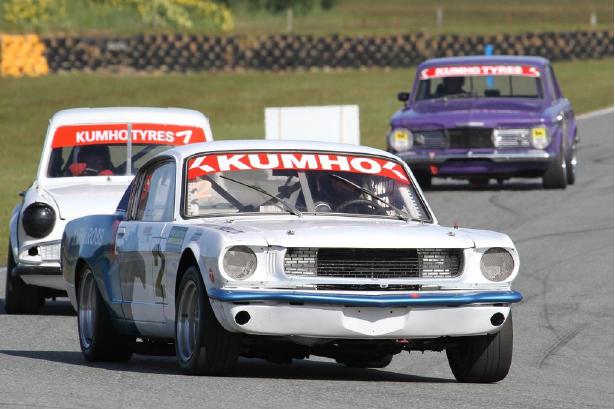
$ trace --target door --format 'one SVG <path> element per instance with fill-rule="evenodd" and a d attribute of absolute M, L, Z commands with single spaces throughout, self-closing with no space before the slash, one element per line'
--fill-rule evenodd
<path fill-rule="evenodd" d="M 119 272 L 121 281 L 124 312 L 127 318 L 137 321 L 164 322 L 163 306 L 164 300 L 164 283 L 165 264 L 164 256 L 160 251 L 161 237 L 166 226 L 172 222 L 174 206 L 175 178 L 175 162 L 167 161 L 153 165 L 140 175 L 134 202 L 129 211 L 129 219 L 119 224 L 116 242 L 116 249 L 120 262 Z"/>

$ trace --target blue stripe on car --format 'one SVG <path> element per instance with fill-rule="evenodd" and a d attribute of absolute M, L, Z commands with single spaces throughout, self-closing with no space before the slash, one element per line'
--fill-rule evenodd
<path fill-rule="evenodd" d="M 228 290 L 212 288 L 207 291 L 210 298 L 224 302 L 278 301 L 317 304 L 326 304 L 356 306 L 390 307 L 433 306 L 458 306 L 472 304 L 495 304 L 499 303 L 508 304 L 522 301 L 522 294 L 517 291 L 493 291 L 471 292 L 429 293 L 422 293 L 414 292 L 405 294 L 385 295 L 365 295 L 330 293 L 326 294 L 286 291 L 269 291 Z"/>

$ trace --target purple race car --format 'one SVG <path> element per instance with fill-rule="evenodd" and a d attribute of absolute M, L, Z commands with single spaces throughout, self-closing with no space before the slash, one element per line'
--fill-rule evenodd
<path fill-rule="evenodd" d="M 575 181 L 577 129 L 571 104 L 562 94 L 552 67 L 548 60 L 538 57 L 504 56 L 473 56 L 431 59 L 419 65 L 411 93 L 401 92 L 397 98 L 406 105 L 391 118 L 391 130 L 388 136 L 388 150 L 398 155 L 410 165 L 421 186 L 429 188 L 433 177 L 467 178 L 473 186 L 486 186 L 492 178 L 501 183 L 510 177 L 542 177 L 544 188 L 564 188 Z"/>

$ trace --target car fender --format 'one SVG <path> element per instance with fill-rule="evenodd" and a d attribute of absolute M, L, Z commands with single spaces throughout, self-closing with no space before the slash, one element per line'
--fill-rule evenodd
<path fill-rule="evenodd" d="M 15 206 L 12 210 L 9 222 L 9 230 L 10 250 L 12 253 L 14 260 L 17 260 L 18 256 L 19 242 L 19 237 L 18 233 L 19 225 L 19 220 L 23 203 L 23 202 Z"/>

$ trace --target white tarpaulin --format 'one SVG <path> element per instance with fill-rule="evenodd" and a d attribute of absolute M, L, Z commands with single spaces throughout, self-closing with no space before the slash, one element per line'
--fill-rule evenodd
<path fill-rule="evenodd" d="M 265 139 L 280 140 L 308 140 L 354 144 L 360 145 L 359 108 L 356 104 L 335 106 L 287 107 L 271 107 L 265 108 Z"/>

